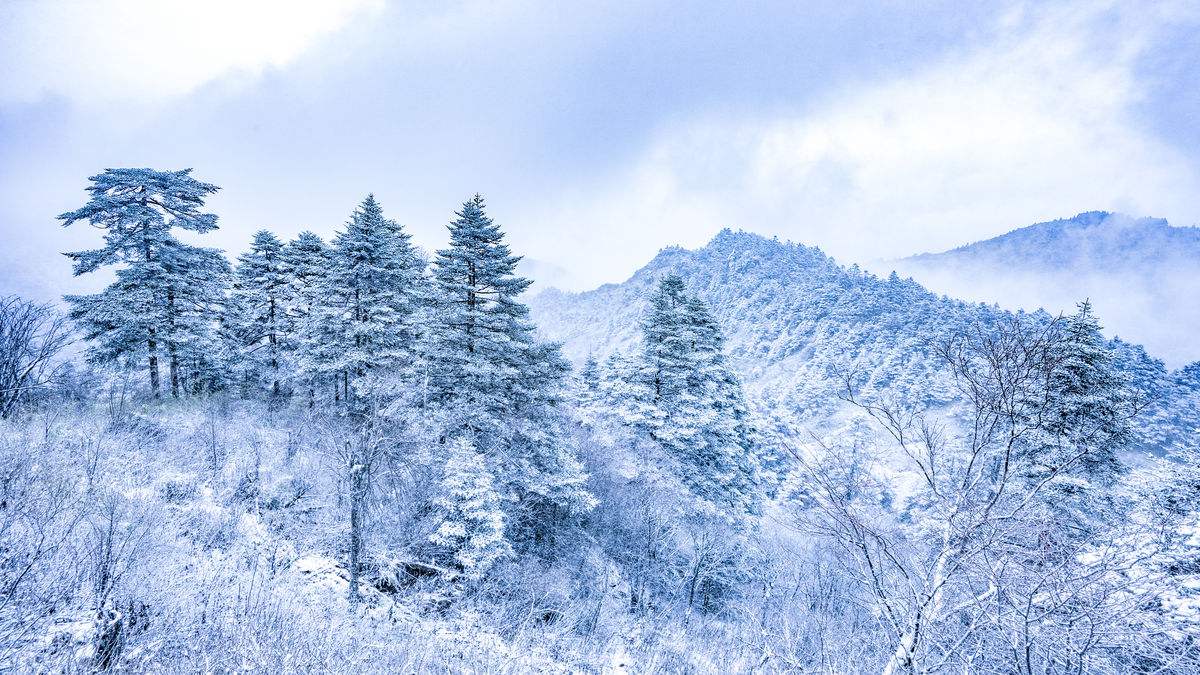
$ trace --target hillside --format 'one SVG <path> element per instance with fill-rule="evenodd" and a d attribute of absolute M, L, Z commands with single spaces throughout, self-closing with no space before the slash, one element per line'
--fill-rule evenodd
<path fill-rule="evenodd" d="M 1002 303 L 1006 308 L 1045 309 L 1053 313 L 1067 311 L 1081 298 L 1091 298 L 1111 333 L 1145 345 L 1156 356 L 1177 367 L 1200 358 L 1200 348 L 1193 337 L 1200 328 L 1200 253 L 1200 228 L 1171 226 L 1165 220 L 1102 212 L 1086 212 L 1071 218 L 1030 225 L 993 238 L 940 253 L 928 253 L 872 266 L 883 274 L 894 269 L 933 290 L 968 299 Z"/>
<path fill-rule="evenodd" d="M 884 280 L 854 268 L 844 268 L 816 248 L 725 230 L 700 250 L 666 249 L 626 281 L 579 294 L 548 289 L 531 300 L 532 316 L 546 338 L 562 342 L 565 354 L 578 362 L 591 353 L 602 359 L 615 349 L 627 350 L 636 346 L 641 312 L 649 289 L 663 275 L 672 271 L 713 308 L 726 333 L 728 354 L 752 395 L 791 412 L 810 413 L 826 407 L 845 373 L 854 372 L 871 386 L 936 401 L 945 397 L 930 369 L 930 342 L 956 325 L 993 318 L 995 310 L 934 295 L 914 282 L 892 277 Z"/>
<path fill-rule="evenodd" d="M 848 373 L 870 393 L 899 397 L 918 405 L 948 404 L 951 390 L 931 351 L 936 340 L 975 322 L 991 323 L 1006 313 L 995 305 L 973 304 L 935 294 L 914 281 L 893 274 L 884 279 L 838 263 L 816 248 L 725 229 L 706 246 L 695 251 L 668 247 L 626 281 L 577 294 L 547 288 L 530 301 L 531 314 L 544 337 L 563 343 L 564 354 L 578 363 L 591 354 L 602 359 L 613 351 L 637 348 L 640 317 L 652 285 L 665 273 L 678 273 L 689 287 L 710 305 L 727 334 L 727 352 L 753 400 L 774 418 L 794 416 L 803 423 L 817 423 L 838 407 L 836 395 Z M 1123 367 L 1139 387 L 1158 402 L 1146 414 L 1157 421 L 1147 427 L 1146 443 L 1155 447 L 1174 443 L 1194 425 L 1200 382 L 1200 367 L 1171 372 L 1139 346 L 1119 340 L 1113 342 Z M 1034 316 L 1049 319 L 1048 313 L 1040 312 Z"/>

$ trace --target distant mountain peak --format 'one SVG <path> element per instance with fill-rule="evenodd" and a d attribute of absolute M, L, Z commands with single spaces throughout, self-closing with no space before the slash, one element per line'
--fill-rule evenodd
<path fill-rule="evenodd" d="M 1171 226 L 1165 219 L 1091 210 L 1066 218 L 1021 227 L 996 237 L 938 253 L 927 253 L 889 262 L 888 266 L 938 292 L 980 301 L 999 302 L 1010 308 L 1046 308 L 1053 312 L 1071 311 L 1076 301 L 1091 297 L 1109 329 L 1147 345 L 1156 354 L 1175 364 L 1200 358 L 1195 335 L 1200 329 L 1200 308 L 1194 299 L 1200 294 L 1200 228 Z"/>
<path fill-rule="evenodd" d="M 1200 229 L 1193 227 L 1173 227 L 1164 218 L 1136 217 L 1121 213 L 1102 211 L 1088 211 L 1066 218 L 1042 222 L 1016 229 L 992 238 L 963 245 L 946 251 L 921 253 L 905 259 L 911 261 L 926 261 L 940 257 L 951 258 L 974 254 L 981 251 L 1012 252 L 1023 247 L 1029 247 L 1023 253 L 1036 257 L 1038 253 L 1049 254 L 1053 262 L 1061 262 L 1061 254 L 1117 247 L 1126 250 L 1134 243 L 1157 248 L 1156 252 L 1171 252 L 1175 243 L 1200 250 Z M 1069 250 L 1057 251 L 1052 246 L 1056 244 Z"/>

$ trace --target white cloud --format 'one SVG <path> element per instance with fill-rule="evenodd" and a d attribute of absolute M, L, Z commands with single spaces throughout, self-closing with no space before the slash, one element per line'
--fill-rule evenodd
<path fill-rule="evenodd" d="M 260 72 L 263 68 L 285 66 L 321 36 L 339 29 L 361 11 L 380 8 L 383 0 L 208 0 L 200 2 L 157 0 L 97 0 L 90 2 L 37 2 L 11 3 L 0 11 L 0 101 L 31 101 L 48 94 L 89 102 L 129 101 L 142 102 L 185 94 L 217 77 L 233 72 Z"/>
<path fill-rule="evenodd" d="M 848 89 L 805 112 L 752 119 L 700 119 L 661 134 L 634 167 L 593 192 L 598 199 L 572 198 L 538 216 L 541 221 L 577 224 L 573 249 L 586 252 L 588 259 L 577 261 L 579 286 L 613 280 L 611 266 L 588 261 L 628 260 L 628 272 L 664 243 L 701 244 L 723 226 L 741 227 L 816 244 L 841 257 L 865 260 L 947 248 L 1027 224 L 1096 208 L 1171 218 L 1178 224 L 1193 224 L 1200 216 L 1200 177 L 1185 156 L 1142 129 L 1133 109 L 1141 95 L 1136 65 L 1146 43 L 1188 6 L 1123 7 L 1090 3 L 1010 13 L 986 43 L 905 78 Z"/>

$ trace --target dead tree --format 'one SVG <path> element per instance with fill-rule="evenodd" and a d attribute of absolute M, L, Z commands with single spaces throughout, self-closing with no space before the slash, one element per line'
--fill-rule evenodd
<path fill-rule="evenodd" d="M 67 320 L 47 305 L 30 302 L 14 296 L 0 298 L 0 418 L 9 418 L 36 393 L 52 384 L 58 370 L 57 355 L 73 340 Z"/>

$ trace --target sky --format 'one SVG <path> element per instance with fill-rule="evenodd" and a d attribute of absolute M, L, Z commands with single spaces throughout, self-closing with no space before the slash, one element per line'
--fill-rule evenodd
<path fill-rule="evenodd" d="M 844 0 L 713 2 L 389 2 L 384 0 L 163 2 L 152 0 L 69 2 L 11 0 L 0 4 L 0 290 L 45 298 L 88 289 L 94 280 L 72 278 L 61 252 L 96 246 L 100 235 L 82 223 L 64 231 L 54 216 L 84 204 L 87 177 L 109 166 L 192 167 L 197 178 L 223 187 L 209 202 L 222 227 L 202 241 L 237 254 L 260 227 L 288 238 L 307 228 L 329 238 L 368 191 L 429 250 L 441 247 L 455 208 L 478 191 L 535 278 L 577 290 L 623 280 L 666 245 L 701 246 L 724 226 L 819 246 L 845 263 L 951 248 L 1029 224 L 1096 209 L 1163 217 L 1180 226 L 1200 221 L 1200 2 L 891 2 Z"/>

